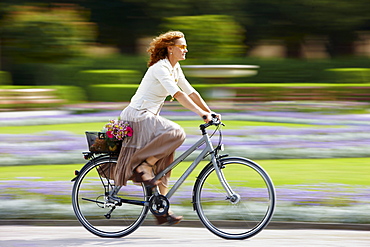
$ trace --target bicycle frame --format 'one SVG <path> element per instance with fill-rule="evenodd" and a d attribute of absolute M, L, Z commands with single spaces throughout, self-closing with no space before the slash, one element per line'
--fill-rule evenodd
<path fill-rule="evenodd" d="M 170 199 L 200 163 L 203 160 L 208 160 L 195 181 L 192 198 L 193 209 L 205 227 L 217 236 L 227 239 L 245 239 L 253 236 L 265 228 L 272 218 L 276 202 L 276 195 L 273 183 L 267 173 L 257 163 L 242 157 L 232 157 L 224 158 L 229 155 L 220 155 L 222 135 L 219 128 L 223 125 L 214 115 L 212 121 L 200 125 L 201 138 L 177 158 L 166 168 L 154 177 L 154 180 L 159 180 L 197 150 L 200 153 L 186 169 L 180 177 L 171 187 L 168 193 L 160 194 L 157 186 L 149 185 L 152 183 L 141 183 L 141 188 L 136 188 L 134 194 L 132 189 L 124 190 L 122 185 L 116 185 L 113 173 L 118 161 L 118 154 L 104 153 L 97 156 L 92 152 L 83 153 L 85 158 L 91 160 L 79 171 L 75 171 L 76 177 L 71 180 L 75 182 L 72 191 L 72 206 L 78 220 L 89 232 L 101 237 L 122 237 L 132 233 L 143 223 L 149 211 L 155 215 L 167 220 L 169 224 L 175 223 L 169 215 Z M 213 135 L 207 135 L 206 127 L 215 126 L 220 138 L 218 144 L 213 147 L 211 140 Z M 219 224 L 220 206 L 224 212 L 229 212 L 229 217 L 225 218 L 233 228 L 225 227 Z M 133 182 L 134 187 L 139 184 Z M 257 188 L 259 193 L 254 193 Z"/>
<path fill-rule="evenodd" d="M 216 153 L 209 137 L 206 131 L 203 129 L 202 138 L 197 141 L 197 142 L 184 152 L 177 158 L 165 169 L 161 172 L 156 175 L 154 179 L 157 180 L 159 179 L 185 159 L 202 145 L 205 144 L 206 146 L 202 151 L 187 169 L 176 182 L 165 196 L 170 199 L 187 178 L 191 174 L 201 161 L 205 158 L 208 153 L 211 155 L 211 161 L 215 169 L 217 175 L 221 183 L 229 197 L 231 198 L 235 193 L 230 187 L 224 177 L 220 167 L 217 162 Z"/>
<path fill-rule="evenodd" d="M 211 136 L 207 134 L 206 128 L 212 125 L 216 126 L 223 123 L 213 121 L 199 126 L 202 134 L 200 139 L 171 163 L 168 167 L 154 177 L 155 181 L 160 179 L 188 157 L 195 151 L 199 149 L 199 154 L 166 194 L 160 194 L 157 186 L 141 184 L 141 188 L 132 194 L 130 189 L 119 192 L 123 186 L 115 185 L 115 181 L 111 173 L 117 163 L 117 154 L 102 154 L 96 157 L 93 153 L 84 153 L 85 158 L 92 159 L 79 171 L 75 171 L 76 177 L 71 180 L 75 182 L 72 191 L 72 203 L 75 214 L 80 223 L 90 232 L 101 237 L 122 237 L 132 233 L 143 223 L 149 211 L 156 216 L 164 216 L 170 224 L 172 223 L 168 217 L 170 204 L 169 200 L 204 158 L 208 162 L 196 179 L 193 190 L 192 201 L 193 207 L 204 226 L 217 236 L 227 239 L 245 239 L 253 236 L 265 228 L 272 218 L 276 202 L 276 196 L 274 186 L 267 173 L 257 164 L 243 157 L 233 157 L 223 158 L 229 155 L 220 155 L 222 135 L 220 131 L 220 141 L 215 147 L 211 144 Z M 230 218 L 224 218 L 235 226 L 228 230 L 219 224 L 219 206 L 230 213 Z M 254 184 L 261 193 L 254 194 Z M 122 223 L 113 228 L 118 221 Z M 98 184 L 103 187 L 98 188 Z M 235 190 L 231 189 L 231 185 Z"/>

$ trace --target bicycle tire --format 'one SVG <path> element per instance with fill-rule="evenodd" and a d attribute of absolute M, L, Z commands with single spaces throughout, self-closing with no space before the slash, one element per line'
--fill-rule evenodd
<path fill-rule="evenodd" d="M 125 236 L 135 231 L 142 223 L 146 217 L 149 209 L 147 202 L 144 204 L 148 197 L 148 193 L 144 185 L 139 186 L 129 181 L 127 185 L 122 187 L 117 194 L 115 198 L 122 198 L 131 200 L 142 201 L 143 205 L 136 205 L 128 203 L 123 203 L 116 205 L 115 201 L 109 201 L 107 195 L 114 187 L 114 180 L 110 178 L 118 159 L 112 157 L 101 157 L 89 161 L 80 171 L 75 181 L 72 191 L 72 203 L 75 214 L 80 223 L 89 231 L 97 236 L 111 238 L 116 238 Z M 114 206 L 115 208 L 109 215 L 109 212 Z"/>
<path fill-rule="evenodd" d="M 193 195 L 193 203 L 198 216 L 205 227 L 213 233 L 220 237 L 227 239 L 244 239 L 249 238 L 258 233 L 266 227 L 270 221 L 274 212 L 276 201 L 276 195 L 274 186 L 272 181 L 268 175 L 259 165 L 252 161 L 244 158 L 232 157 L 227 157 L 219 160 L 220 167 L 226 179 L 232 190 L 240 196 L 239 202 L 233 203 L 228 199 L 225 190 L 217 177 L 214 166 L 210 163 L 204 168 L 198 177 L 194 186 Z"/>

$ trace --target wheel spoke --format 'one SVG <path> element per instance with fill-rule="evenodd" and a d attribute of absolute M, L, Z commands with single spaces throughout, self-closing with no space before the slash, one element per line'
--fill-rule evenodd
<path fill-rule="evenodd" d="M 104 202 L 99 201 L 86 198 L 80 198 L 83 200 L 97 203 L 98 204 L 104 204 Z"/>

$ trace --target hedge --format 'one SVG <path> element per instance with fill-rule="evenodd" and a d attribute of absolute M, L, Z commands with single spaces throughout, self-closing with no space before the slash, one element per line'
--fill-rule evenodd
<path fill-rule="evenodd" d="M 370 83 L 356 84 L 340 84 L 320 83 L 316 84 L 304 83 L 290 83 L 262 84 L 244 83 L 242 84 L 193 84 L 194 88 L 207 100 L 227 100 L 244 102 L 245 101 L 257 101 L 292 100 L 296 101 L 303 100 L 323 100 L 330 101 L 334 100 L 347 101 L 359 101 L 370 102 Z M 87 94 L 90 101 L 97 101 L 116 102 L 129 101 L 136 91 L 138 85 L 115 85 L 93 85 L 88 88 Z"/>
<path fill-rule="evenodd" d="M 130 101 L 131 98 L 135 93 L 138 87 L 138 84 L 134 85 L 134 84 L 119 85 L 115 84 L 100 84 L 96 85 L 91 85 L 86 88 L 86 93 L 89 101 L 113 102 L 117 102 Z"/>
<path fill-rule="evenodd" d="M 89 85 L 98 84 L 136 84 L 140 83 L 141 77 L 142 76 L 140 72 L 136 70 L 128 70 L 108 69 L 102 70 L 84 70 L 79 72 L 78 79 L 78 85 L 84 87 Z"/>
<path fill-rule="evenodd" d="M 204 61 L 186 60 L 180 63 L 183 65 L 203 64 L 210 65 L 233 65 L 237 64 L 244 65 L 255 65 L 259 66 L 258 72 L 256 76 L 248 77 L 243 77 L 231 79 L 223 79 L 213 80 L 196 78 L 186 74 L 185 67 L 184 69 L 184 73 L 192 83 L 265 83 L 346 83 L 370 83 L 369 59 L 365 58 L 335 59 L 320 59 L 314 60 L 292 59 L 283 59 L 273 58 L 267 59 L 247 57 L 245 58 L 238 58 L 227 60 L 212 60 Z"/>
<path fill-rule="evenodd" d="M 186 60 L 179 62 L 183 65 L 255 65 L 259 66 L 258 73 L 256 76 L 230 79 L 223 79 L 213 80 L 191 77 L 187 73 L 184 67 L 184 73 L 192 84 L 241 83 L 314 83 L 369 83 L 369 79 L 364 79 L 364 75 L 365 71 L 370 69 L 369 62 L 369 58 L 324 59 L 311 60 L 307 59 L 288 59 L 256 58 L 250 57 L 227 59 L 212 59 L 196 60 L 189 57 Z M 67 63 L 59 64 L 22 64 L 13 77 L 13 81 L 18 78 L 17 84 L 28 85 L 33 82 L 36 85 L 68 85 L 85 87 L 86 85 L 83 81 L 86 79 L 81 78 L 82 71 L 101 71 L 105 70 L 126 71 L 127 80 L 119 83 L 126 84 L 130 83 L 139 84 L 143 75 L 147 69 L 147 57 L 120 55 L 117 54 L 113 56 L 101 58 L 95 58 L 89 57 L 71 60 Z M 101 84 L 110 84 L 118 82 L 119 80 L 107 78 L 107 74 L 101 73 L 102 79 L 94 79 L 101 76 L 96 73 L 88 73 L 82 77 L 87 78 L 88 84 L 93 80 Z M 19 81 L 21 77 L 25 81 Z"/>
<path fill-rule="evenodd" d="M 7 72 L 3 71 L 0 71 L 0 85 L 8 85 L 12 84 L 11 81 L 12 83 L 11 79 L 11 75 Z"/>
<path fill-rule="evenodd" d="M 333 80 L 338 83 L 369 83 L 370 81 L 370 69 L 368 68 L 336 68 L 334 69 L 327 69 L 326 71 L 327 77 L 332 79 Z"/>

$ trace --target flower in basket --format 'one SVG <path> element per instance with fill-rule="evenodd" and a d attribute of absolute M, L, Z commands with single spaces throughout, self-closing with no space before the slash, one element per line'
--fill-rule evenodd
<path fill-rule="evenodd" d="M 120 150 L 121 142 L 124 138 L 133 136 L 133 129 L 129 126 L 128 122 L 123 121 L 119 120 L 110 120 L 103 128 L 102 132 L 105 133 L 105 138 L 107 146 L 110 152 L 116 152 Z"/>
<path fill-rule="evenodd" d="M 126 137 L 131 137 L 133 134 L 133 129 L 129 126 L 128 122 L 120 120 L 110 120 L 104 127 L 102 132 L 106 133 L 106 136 L 113 141 L 121 141 Z"/>

